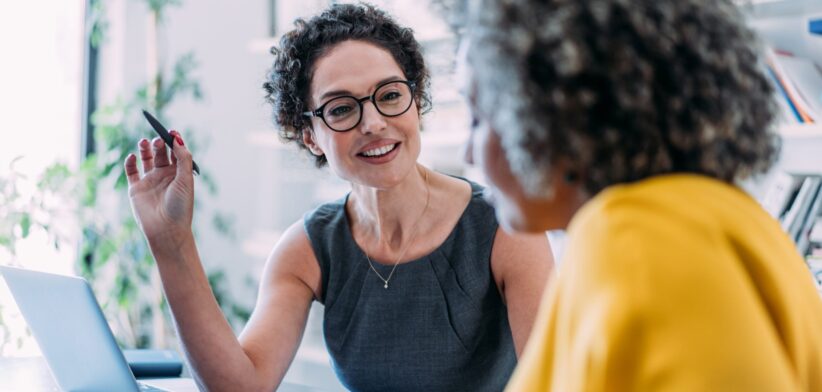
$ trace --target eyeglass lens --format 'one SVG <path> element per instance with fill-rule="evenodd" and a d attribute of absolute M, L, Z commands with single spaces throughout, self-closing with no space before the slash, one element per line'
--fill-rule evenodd
<path fill-rule="evenodd" d="M 362 104 L 356 99 L 352 97 L 339 97 L 326 102 L 323 112 L 323 119 L 330 128 L 337 131 L 345 131 L 353 128 L 360 122 L 362 115 Z M 381 86 L 374 94 L 374 101 L 378 112 L 385 116 L 391 117 L 401 115 L 410 107 L 412 100 L 412 93 L 408 84 L 401 82 L 393 82 Z"/>

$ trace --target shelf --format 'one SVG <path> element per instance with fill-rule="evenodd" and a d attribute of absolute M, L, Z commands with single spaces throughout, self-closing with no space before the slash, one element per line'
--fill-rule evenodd
<path fill-rule="evenodd" d="M 789 125 L 780 127 L 779 132 L 783 139 L 805 139 L 822 138 L 822 125 L 816 124 L 797 124 L 795 125 Z"/>
<path fill-rule="evenodd" d="M 808 16 L 812 13 L 822 13 L 822 4 L 817 0 L 734 0 L 734 2 L 747 16 L 757 18 L 772 18 L 802 16 Z"/>
<path fill-rule="evenodd" d="M 786 126 L 781 128 L 779 133 L 782 138 L 782 149 L 778 167 L 782 170 L 789 173 L 799 175 L 817 175 L 822 174 L 822 125 L 797 125 L 795 126 Z"/>

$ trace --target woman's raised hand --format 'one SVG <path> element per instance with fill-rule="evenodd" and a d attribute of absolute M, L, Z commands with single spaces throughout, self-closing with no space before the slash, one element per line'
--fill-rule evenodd
<path fill-rule="evenodd" d="M 170 155 L 164 143 L 159 137 L 150 141 L 143 139 L 138 142 L 138 149 L 142 166 L 142 177 L 137 166 L 137 157 L 133 154 L 128 155 L 124 164 L 128 185 L 131 207 L 137 221 L 152 247 L 156 241 L 176 241 L 181 236 L 190 235 L 193 211 L 194 193 L 194 184 L 192 170 L 192 159 L 190 151 L 186 148 L 178 132 L 172 130 L 170 134 L 174 137 L 173 150 Z"/>

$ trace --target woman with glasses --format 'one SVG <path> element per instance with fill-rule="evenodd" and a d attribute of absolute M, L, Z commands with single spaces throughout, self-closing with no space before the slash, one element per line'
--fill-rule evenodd
<path fill-rule="evenodd" d="M 501 231 L 479 185 L 435 172 L 419 164 L 421 113 L 430 107 L 428 76 L 420 47 L 409 29 L 401 27 L 381 11 L 365 5 L 337 5 L 309 20 L 300 20 L 273 51 L 276 58 L 265 88 L 283 137 L 311 153 L 318 167 L 327 166 L 339 177 L 351 182 L 351 192 L 342 199 L 322 205 L 291 226 L 274 248 L 266 264 L 254 313 L 238 340 L 233 334 L 210 292 L 191 233 L 193 187 L 190 156 L 178 134 L 170 158 L 160 140 L 138 144 L 145 174 L 139 175 L 135 156 L 126 160 L 132 206 L 151 247 L 178 330 L 198 384 L 210 390 L 273 390 L 281 381 L 298 347 L 312 300 L 325 304 L 323 333 L 336 373 L 347 388 L 360 391 L 499 391 L 505 386 L 528 335 L 540 296 L 553 262 L 545 234 L 512 236 Z"/>
<path fill-rule="evenodd" d="M 466 67 L 470 72 L 469 96 L 475 119 L 467 159 L 485 171 L 502 226 L 521 231 L 568 228 L 561 270 L 551 284 L 526 349 L 507 391 L 822 391 L 822 305 L 806 265 L 779 223 L 737 184 L 739 180 L 767 170 L 777 158 L 778 144 L 771 127 L 778 108 L 772 100 L 773 88 L 759 63 L 753 34 L 731 0 L 589 0 L 481 0 L 474 3 L 468 25 Z"/>

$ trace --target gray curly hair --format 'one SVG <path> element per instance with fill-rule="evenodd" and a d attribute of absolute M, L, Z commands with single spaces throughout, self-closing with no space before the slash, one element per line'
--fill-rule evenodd
<path fill-rule="evenodd" d="M 465 30 L 470 43 L 466 57 L 473 74 L 473 106 L 499 135 L 512 170 L 531 196 L 550 194 L 551 168 L 561 162 L 592 196 L 609 185 L 634 181 L 662 173 L 685 172 L 704 174 L 730 183 L 767 170 L 777 158 L 780 143 L 770 127 L 778 109 L 772 98 L 773 89 L 759 62 L 754 34 L 747 28 L 737 8 L 727 0 L 480 0 L 469 4 Z"/>

